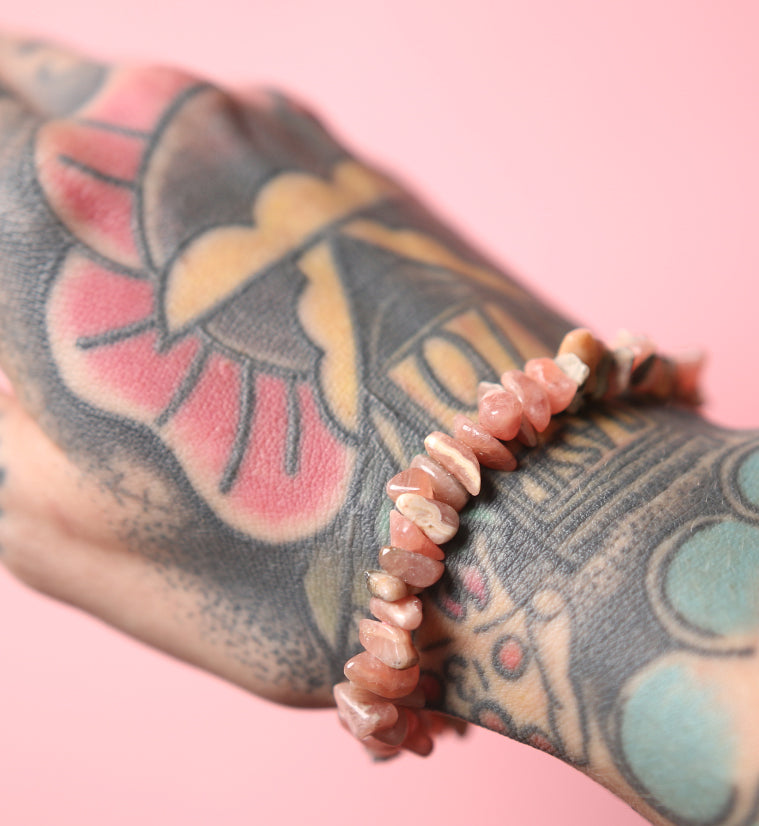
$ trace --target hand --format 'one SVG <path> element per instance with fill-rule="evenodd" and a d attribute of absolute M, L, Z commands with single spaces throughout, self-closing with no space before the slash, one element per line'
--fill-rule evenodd
<path fill-rule="evenodd" d="M 569 325 L 457 239 L 396 184 L 347 155 L 308 112 L 274 94 L 247 101 L 176 72 L 99 66 L 52 50 L 5 42 L 0 53 L 0 234 L 0 359 L 19 396 L 2 398 L 0 540 L 8 569 L 37 588 L 74 603 L 134 635 L 266 696 L 298 704 L 325 704 L 356 641 L 356 619 L 367 611 L 360 573 L 376 564 L 376 550 L 387 535 L 383 483 L 419 449 L 426 433 L 473 409 L 477 383 L 554 348 Z M 671 410 L 615 408 L 570 420 L 554 444 L 526 456 L 517 475 L 494 474 L 465 517 L 467 530 L 449 549 L 446 581 L 426 598 L 425 623 L 418 635 L 427 686 L 439 708 L 548 750 L 595 775 L 652 819 L 686 822 L 705 812 L 726 822 L 747 822 L 757 789 L 751 699 L 756 697 L 756 623 L 748 590 L 756 575 L 755 438 L 712 429 L 695 417 Z M 724 593 L 713 587 L 714 524 L 735 540 Z M 751 687 L 745 701 L 728 690 L 735 682 Z M 726 610 L 737 586 L 743 613 Z M 663 737 L 676 754 L 660 765 Z M 710 780 L 700 798 L 692 790 L 706 776 Z"/>

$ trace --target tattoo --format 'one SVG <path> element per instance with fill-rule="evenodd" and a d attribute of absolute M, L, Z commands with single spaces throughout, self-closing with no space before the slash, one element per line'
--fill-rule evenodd
<path fill-rule="evenodd" d="M 80 104 L 93 95 L 102 82 L 106 72 L 105 67 L 92 61 L 85 61 L 47 43 L 29 40 L 18 42 L 0 38 L 0 53 L 6 66 L 5 77 L 15 81 L 10 91 L 33 110 L 55 116 L 62 116 L 76 109 Z"/>
<path fill-rule="evenodd" d="M 675 823 L 755 824 L 759 793 L 754 735 L 733 703 L 731 686 L 756 684 L 759 611 L 759 451 L 756 438 L 728 434 L 671 411 L 614 409 L 569 422 L 541 453 L 524 456 L 522 473 L 494 479 L 493 501 L 473 507 L 464 523 L 468 537 L 451 555 L 446 577 L 428 601 L 426 620 L 419 636 L 428 675 L 445 674 L 436 698 L 440 708 L 543 749 L 591 772 L 602 762 L 614 767 L 616 788 L 625 788 L 649 817 L 654 810 Z"/>
<path fill-rule="evenodd" d="M 387 501 L 378 506 L 384 481 L 409 461 L 430 429 L 449 429 L 455 413 L 475 411 L 477 385 L 536 355 L 552 353 L 570 325 L 454 236 L 393 182 L 347 154 L 313 117 L 277 94 L 255 108 L 174 71 L 86 70 L 67 99 L 72 116 L 35 125 L 13 154 L 14 175 L 0 176 L 0 201 L 14 205 L 14 220 L 0 224 L 0 310 L 5 360 L 22 376 L 27 400 L 52 436 L 111 493 L 120 510 L 123 540 L 161 569 L 168 585 L 196 596 L 203 636 L 247 672 L 246 685 L 303 702 L 324 702 L 348 655 L 357 651 L 356 620 L 368 606 L 360 577 L 387 538 Z M 519 474 L 485 474 L 483 495 L 462 514 L 463 529 L 450 547 L 446 577 L 426 598 L 426 620 L 418 635 L 427 694 L 440 709 L 542 748 L 588 771 L 602 773 L 650 816 L 657 812 L 674 822 L 754 826 L 759 804 L 759 781 L 748 741 L 722 699 L 728 682 L 757 667 L 759 568 L 759 450 L 756 438 L 725 433 L 681 412 L 619 406 L 568 419 L 547 445 L 524 456 Z M 705 777 L 698 795 L 692 792 L 694 775 Z"/>

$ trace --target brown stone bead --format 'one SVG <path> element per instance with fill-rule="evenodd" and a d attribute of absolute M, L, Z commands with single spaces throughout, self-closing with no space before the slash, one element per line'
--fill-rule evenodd
<path fill-rule="evenodd" d="M 431 458 L 438 462 L 464 486 L 470 495 L 474 496 L 480 493 L 481 479 L 479 463 L 472 449 L 462 442 L 440 431 L 433 431 L 424 440 L 425 447 Z"/>
<path fill-rule="evenodd" d="M 587 365 L 592 374 L 601 357 L 602 346 L 587 328 L 576 328 L 567 333 L 561 343 L 557 352 L 559 356 L 569 353 L 576 355 L 581 361 Z"/>
<path fill-rule="evenodd" d="M 581 389 L 583 395 L 590 395 L 595 392 L 597 381 L 597 369 L 606 349 L 604 345 L 594 337 L 590 331 L 585 328 L 577 328 L 566 334 L 558 350 L 559 356 L 571 353 L 577 356 L 589 369 L 589 375 Z"/>
<path fill-rule="evenodd" d="M 371 598 L 369 604 L 369 611 L 378 619 L 408 631 L 416 630 L 421 624 L 423 617 L 422 604 L 418 597 L 410 595 L 397 601 L 387 602 L 376 597 Z"/>
<path fill-rule="evenodd" d="M 399 669 L 406 669 L 416 664 L 419 659 L 418 653 L 412 642 L 410 632 L 387 623 L 366 619 L 362 619 L 359 624 L 359 640 L 366 649 L 384 663 L 392 668 Z"/>
<path fill-rule="evenodd" d="M 385 571 L 367 571 L 365 574 L 366 586 L 371 596 L 389 602 L 394 602 L 403 598 L 409 594 L 409 589 L 405 582 L 397 577 L 390 574 Z"/>
<path fill-rule="evenodd" d="M 481 465 L 495 470 L 512 471 L 516 469 L 517 465 L 516 459 L 506 447 L 483 428 L 464 415 L 458 414 L 454 419 L 454 433 L 456 438 L 468 445 L 476 455 Z"/>
<path fill-rule="evenodd" d="M 433 499 L 428 499 L 412 492 L 400 495 L 396 501 L 396 508 L 416 525 L 436 544 L 443 544 L 454 537 L 460 524 L 458 514 L 451 506 Z"/>
<path fill-rule="evenodd" d="M 415 665 L 407 669 L 400 670 L 389 667 L 369 652 L 362 652 L 348 660 L 344 668 L 345 676 L 355 685 L 386 699 L 398 699 L 411 693 L 418 683 L 419 675 L 419 666 Z"/>
<path fill-rule="evenodd" d="M 673 362 L 667 359 L 654 355 L 645 363 L 648 367 L 644 376 L 636 381 L 635 372 L 633 375 L 634 391 L 636 395 L 645 395 L 661 400 L 666 400 L 672 397 L 675 391 L 675 366 Z"/>
<path fill-rule="evenodd" d="M 511 390 L 519 399 L 522 404 L 523 412 L 523 420 L 527 419 L 537 432 L 543 432 L 551 421 L 551 410 L 548 396 L 544 388 L 537 382 L 533 380 L 519 370 L 511 370 L 503 373 L 500 380 L 505 390 Z"/>
<path fill-rule="evenodd" d="M 399 715 L 397 707 L 383 698 L 348 681 L 340 683 L 334 686 L 333 693 L 336 703 L 339 717 L 348 729 L 356 738 L 361 739 L 373 734 L 379 730 L 392 728 L 397 722 Z"/>
<path fill-rule="evenodd" d="M 410 585 L 425 588 L 435 583 L 442 576 L 444 569 L 443 563 L 424 556 L 390 546 L 384 546 L 379 553 L 379 561 L 382 568 L 389 573 L 397 577 Z"/>
<path fill-rule="evenodd" d="M 394 503 L 400 494 L 410 492 L 417 493 L 428 498 L 433 498 L 434 494 L 430 477 L 418 468 L 410 468 L 399 473 L 392 477 L 386 484 L 386 493 Z"/>
<path fill-rule="evenodd" d="M 482 395 L 478 407 L 478 419 L 481 426 L 495 438 L 505 441 L 515 438 L 520 426 L 523 416 L 522 404 L 517 395 L 505 389 L 501 386 L 495 386 Z"/>
<path fill-rule="evenodd" d="M 395 547 L 422 554 L 436 560 L 443 560 L 445 555 L 441 548 L 429 539 L 420 528 L 396 510 L 392 510 L 389 517 L 390 527 L 390 544 Z"/>
<path fill-rule="evenodd" d="M 436 461 L 428 456 L 419 453 L 412 459 L 411 467 L 420 469 L 430 476 L 433 486 L 433 498 L 449 505 L 457 511 L 462 510 L 469 500 L 469 495 L 461 483 Z"/>

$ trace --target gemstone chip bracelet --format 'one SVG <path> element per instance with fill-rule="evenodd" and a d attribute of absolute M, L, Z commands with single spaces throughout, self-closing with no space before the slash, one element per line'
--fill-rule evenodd
<path fill-rule="evenodd" d="M 435 430 L 423 440 L 427 455 L 420 455 L 388 482 L 385 490 L 396 506 L 390 514 L 390 544 L 379 551 L 379 569 L 365 574 L 373 619 L 361 619 L 358 637 L 365 650 L 347 661 L 344 671 L 347 680 L 333 687 L 340 722 L 378 759 L 390 758 L 404 749 L 425 756 L 432 751 L 432 733 L 441 725 L 432 712 L 424 711 L 425 697 L 419 682 L 419 655 L 411 637 L 424 618 L 419 593 L 439 580 L 443 573 L 445 556 L 440 546 L 453 538 L 459 527 L 459 512 L 480 490 L 480 466 L 511 473 L 518 464 L 506 441 L 533 448 L 556 414 L 579 411 L 587 400 L 632 399 L 671 400 L 692 406 L 700 403 L 698 383 L 704 356 L 696 352 L 674 358 L 659 355 L 651 339 L 621 331 L 610 349 L 583 327 L 566 333 L 555 358 L 538 358 L 527 361 L 523 370 L 505 371 L 499 383 L 482 382 L 478 389 L 478 422 L 459 414 L 454 419 L 454 437 Z"/>

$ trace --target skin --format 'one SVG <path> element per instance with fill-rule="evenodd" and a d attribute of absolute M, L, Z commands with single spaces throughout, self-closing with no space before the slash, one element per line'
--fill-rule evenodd
<path fill-rule="evenodd" d="M 474 413 L 477 384 L 538 355 L 551 355 L 571 324 L 473 251 L 392 180 L 347 154 L 310 113 L 274 92 L 244 99 L 175 71 L 102 66 L 39 44 L 0 41 L 0 361 L 16 392 L 0 396 L 0 558 L 11 572 L 33 587 L 86 610 L 136 637 L 280 703 L 327 706 L 346 659 L 358 650 L 357 625 L 369 602 L 361 578 L 388 537 L 385 481 L 408 463 L 432 429 L 450 430 L 456 412 Z M 681 408 L 616 404 L 563 418 L 542 445 L 523 454 L 515 474 L 484 472 L 483 493 L 462 512 L 462 531 L 448 546 L 445 578 L 424 595 L 425 621 L 416 636 L 425 687 L 434 708 L 551 752 L 599 780 L 654 823 L 759 824 L 759 657 L 759 435 L 721 430 Z"/>

